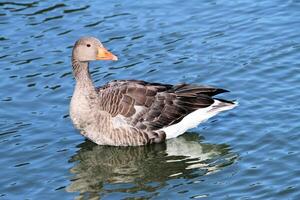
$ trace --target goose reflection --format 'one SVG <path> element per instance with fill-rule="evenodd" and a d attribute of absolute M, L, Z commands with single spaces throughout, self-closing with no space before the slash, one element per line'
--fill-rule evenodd
<path fill-rule="evenodd" d="M 87 193 L 93 196 L 115 191 L 122 192 L 122 187 L 125 192 L 141 191 L 139 190 L 151 191 L 164 186 L 168 180 L 178 178 L 185 178 L 189 179 L 197 177 L 220 170 L 220 169 L 233 163 L 238 156 L 231 152 L 229 146 L 225 144 L 213 144 L 199 143 L 204 139 L 195 133 L 189 133 L 177 138 L 170 140 L 163 144 L 159 144 L 137 147 L 122 147 L 100 146 L 96 145 L 89 141 L 79 144 L 80 150 L 69 160 L 75 163 L 74 167 L 70 170 L 74 177 L 67 189 L 68 192 L 79 192 L 80 196 Z M 116 184 L 122 184 L 122 186 L 112 186 Z M 153 187 L 148 185 L 155 182 Z"/>

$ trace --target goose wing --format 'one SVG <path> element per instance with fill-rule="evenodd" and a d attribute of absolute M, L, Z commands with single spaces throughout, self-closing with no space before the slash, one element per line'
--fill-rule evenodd
<path fill-rule="evenodd" d="M 186 84 L 185 83 L 176 85 L 164 84 L 133 80 L 120 80 L 116 81 L 113 81 L 98 89 L 101 109 L 110 113 L 113 118 L 120 118 L 126 121 L 126 123 L 134 127 L 144 130 L 154 131 L 171 125 L 180 121 L 184 117 L 190 113 L 198 109 L 208 107 L 214 103 L 212 96 L 220 93 L 227 92 L 226 90 L 209 86 L 202 86 Z"/>

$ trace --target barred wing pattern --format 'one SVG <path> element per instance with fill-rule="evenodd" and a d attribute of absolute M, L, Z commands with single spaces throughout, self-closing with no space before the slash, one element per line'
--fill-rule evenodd
<path fill-rule="evenodd" d="M 98 93 L 100 96 L 100 101 L 101 109 L 111 114 L 113 118 L 121 117 L 131 126 L 138 129 L 146 131 L 156 131 L 162 128 L 169 126 L 178 122 L 188 114 L 198 109 L 208 107 L 214 103 L 212 96 L 229 91 L 222 89 L 216 88 L 209 86 L 202 86 L 186 84 L 172 85 L 168 84 L 152 83 L 134 80 L 116 80 L 118 81 L 113 81 L 98 89 Z"/>

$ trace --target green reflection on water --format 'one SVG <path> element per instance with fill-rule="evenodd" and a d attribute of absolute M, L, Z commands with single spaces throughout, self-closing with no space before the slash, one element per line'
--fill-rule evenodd
<path fill-rule="evenodd" d="M 86 141 L 79 146 L 80 150 L 69 160 L 76 163 L 70 170 L 74 176 L 66 190 L 69 192 L 80 192 L 79 199 L 88 195 L 89 198 L 97 198 L 103 194 L 118 192 L 134 193 L 139 191 L 152 192 L 165 186 L 168 180 L 182 178 L 190 179 L 202 176 L 219 170 L 223 167 L 230 165 L 236 160 L 237 155 L 231 152 L 229 146 L 225 144 L 213 144 L 201 143 L 202 138 L 197 133 L 188 133 L 178 138 L 169 140 L 165 143 L 139 147 L 122 147 L 100 146 L 96 145 L 89 141 Z"/>

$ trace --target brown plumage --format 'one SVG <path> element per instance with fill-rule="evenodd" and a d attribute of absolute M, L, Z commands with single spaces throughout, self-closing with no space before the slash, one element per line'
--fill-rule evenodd
<path fill-rule="evenodd" d="M 177 122 L 188 114 L 198 109 L 207 107 L 213 104 L 212 96 L 223 92 L 227 92 L 226 90 L 205 86 L 200 86 L 184 84 L 175 85 L 175 86 L 167 84 L 151 83 L 143 81 L 131 80 L 115 80 L 102 87 L 97 90 L 101 99 L 101 109 L 107 111 L 114 117 L 115 117 L 119 114 L 125 117 L 128 124 L 143 130 L 157 130 L 166 126 L 171 125 Z M 140 110 L 136 111 L 135 106 L 139 106 Z M 110 101 L 110 105 L 106 103 Z"/>
<path fill-rule="evenodd" d="M 99 40 L 90 37 L 88 38 L 81 38 L 74 46 L 72 59 L 74 76 L 76 80 L 76 84 L 74 93 L 71 103 L 70 115 L 73 122 L 82 134 L 98 144 L 122 146 L 135 145 L 142 145 L 162 142 L 167 138 L 176 136 L 183 133 L 175 133 L 179 125 L 188 126 L 182 130 L 189 129 L 189 122 L 183 122 L 185 117 L 192 113 L 200 115 L 204 115 L 199 112 L 202 109 L 209 114 L 214 115 L 221 111 L 233 108 L 234 103 L 227 101 L 214 99 L 213 96 L 227 91 L 227 90 L 206 86 L 202 86 L 186 84 L 171 85 L 169 84 L 151 83 L 143 81 L 131 80 L 120 80 L 112 81 L 99 88 L 95 88 L 89 74 L 88 66 L 88 62 L 92 60 L 117 60 L 117 57 L 105 50 Z M 204 117 L 199 123 L 207 118 Z"/>

